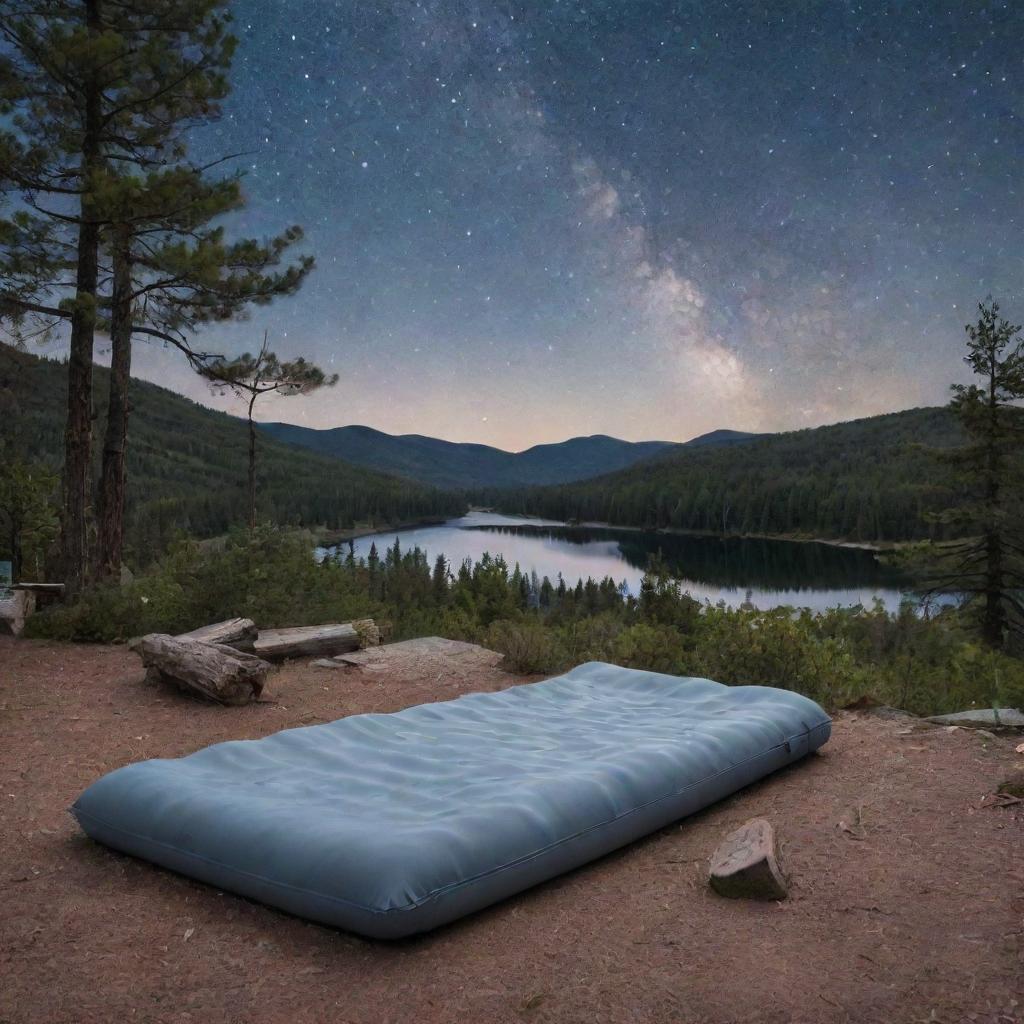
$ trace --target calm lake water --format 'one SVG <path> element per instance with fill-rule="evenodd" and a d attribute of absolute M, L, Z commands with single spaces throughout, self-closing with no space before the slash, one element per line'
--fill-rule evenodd
<path fill-rule="evenodd" d="M 503 556 L 508 564 L 556 581 L 559 574 L 573 587 L 578 579 L 611 577 L 636 595 L 650 555 L 659 553 L 694 598 L 737 606 L 747 599 L 761 610 L 783 605 L 804 606 L 817 610 L 859 604 L 867 606 L 877 597 L 891 610 L 897 610 L 906 584 L 896 572 L 878 564 L 870 551 L 817 543 L 696 537 L 582 526 L 478 512 L 442 524 L 362 537 L 354 542 L 356 557 L 366 557 L 373 542 L 381 554 L 399 538 L 404 551 L 418 546 L 432 559 L 443 553 L 454 569 L 465 559 L 478 560 L 486 552 Z"/>

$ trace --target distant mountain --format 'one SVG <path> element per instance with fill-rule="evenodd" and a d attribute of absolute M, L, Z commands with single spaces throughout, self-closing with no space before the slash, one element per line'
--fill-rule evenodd
<path fill-rule="evenodd" d="M 473 498 L 509 513 L 538 515 L 554 519 L 603 522 L 637 527 L 729 534 L 789 535 L 869 541 L 946 537 L 957 530 L 928 516 L 963 501 L 962 486 L 938 452 L 965 443 L 962 428 L 949 408 L 921 408 L 805 430 L 759 436 L 720 431 L 665 450 L 648 462 L 591 479 L 555 486 L 485 491 Z"/>
<path fill-rule="evenodd" d="M 157 555 L 175 533 L 182 530 L 197 538 L 217 535 L 246 518 L 247 429 L 244 420 L 197 404 L 180 395 L 150 383 L 132 379 L 131 396 L 127 529 L 132 565 Z M 258 463 L 260 516 L 277 522 L 335 529 L 358 523 L 390 524 L 424 517 L 458 515 L 466 506 L 458 496 L 311 452 L 301 451 L 267 437 L 260 441 Z M 41 358 L 0 344 L 0 458 L 7 443 L 19 454 L 60 466 L 67 373 L 66 363 Z M 109 370 L 95 366 L 94 409 L 105 411 L 109 384 Z M 94 451 L 101 449 L 104 416 L 96 419 Z"/>
<path fill-rule="evenodd" d="M 695 447 L 729 445 L 768 437 L 773 435 L 761 433 L 753 433 L 723 429 L 719 429 L 698 436 L 684 443 L 679 447 Z"/>
<path fill-rule="evenodd" d="M 572 438 L 562 442 L 535 446 L 517 454 L 480 444 L 458 443 L 420 435 L 390 435 L 366 426 L 356 425 L 320 430 L 284 423 L 260 424 L 262 430 L 277 440 L 372 469 L 396 474 L 445 489 L 473 489 L 485 487 L 512 487 L 572 482 L 623 469 L 676 446 L 670 441 L 629 442 L 604 435 Z M 709 444 L 730 443 L 748 436 L 730 431 L 718 431 L 690 443 Z"/>

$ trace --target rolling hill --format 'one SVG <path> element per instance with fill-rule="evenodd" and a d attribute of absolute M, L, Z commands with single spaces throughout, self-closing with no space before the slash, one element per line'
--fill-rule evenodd
<path fill-rule="evenodd" d="M 673 446 L 640 465 L 588 480 L 552 487 L 481 491 L 473 499 L 508 512 L 539 515 L 555 519 L 604 522 L 639 527 L 720 533 L 810 536 L 858 541 L 900 540 L 944 536 L 949 528 L 929 520 L 928 515 L 955 504 L 963 497 L 936 452 L 963 443 L 962 428 L 948 408 L 922 408 L 805 430 L 745 439 L 743 444 Z"/>
<path fill-rule="evenodd" d="M 420 435 L 390 435 L 366 426 L 356 425 L 327 429 L 314 429 L 286 423 L 265 423 L 260 427 L 273 438 L 361 466 L 405 476 L 440 488 L 459 489 L 555 484 L 576 481 L 626 468 L 676 446 L 670 441 L 629 442 L 604 435 L 571 438 L 562 442 L 538 445 L 517 454 L 481 444 L 452 442 Z M 732 444 L 758 436 L 720 429 L 686 443 L 695 446 Z"/>
<path fill-rule="evenodd" d="M 243 420 L 208 408 L 146 381 L 133 380 L 128 460 L 129 484 L 127 526 L 130 560 L 136 564 L 159 552 L 178 530 L 199 537 L 213 536 L 244 520 L 248 432 Z M 458 514 L 466 507 L 461 499 L 409 480 L 354 466 L 265 437 L 260 441 L 258 461 L 260 515 L 278 522 L 340 529 L 355 522 L 394 523 L 424 517 Z M 62 456 L 66 366 L 0 345 L 0 458 L 5 444 L 23 455 L 59 466 Z M 110 376 L 103 367 L 96 367 L 94 408 L 105 411 Z M 100 450 L 104 416 L 96 417 L 94 450 Z"/>

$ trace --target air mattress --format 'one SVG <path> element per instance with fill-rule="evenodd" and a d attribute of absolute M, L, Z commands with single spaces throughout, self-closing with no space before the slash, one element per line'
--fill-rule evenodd
<path fill-rule="evenodd" d="M 298 915 L 376 938 L 397 938 L 437 927 L 593 859 L 695 811 L 808 754 L 829 739 L 830 719 L 815 702 L 790 691 L 765 687 L 731 686 L 589 662 L 558 678 L 382 714 L 360 714 L 322 725 L 286 730 L 258 740 L 222 742 L 179 759 L 157 759 L 131 764 L 102 777 L 82 793 L 72 810 L 87 835 L 111 847 Z"/>

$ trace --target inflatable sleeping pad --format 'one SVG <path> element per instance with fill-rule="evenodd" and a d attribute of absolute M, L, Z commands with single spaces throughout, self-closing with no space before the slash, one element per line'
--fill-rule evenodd
<path fill-rule="evenodd" d="M 362 714 L 321 725 L 285 730 L 259 740 L 222 742 L 179 759 L 154 759 L 125 766 L 102 777 L 82 793 L 72 811 L 88 836 L 119 850 L 306 918 L 378 938 L 397 938 L 437 927 L 598 857 L 706 806 L 819 748 L 830 736 L 830 719 L 816 703 L 789 690 L 734 686 L 589 662 L 556 679 L 414 707 L 393 714 Z"/>

